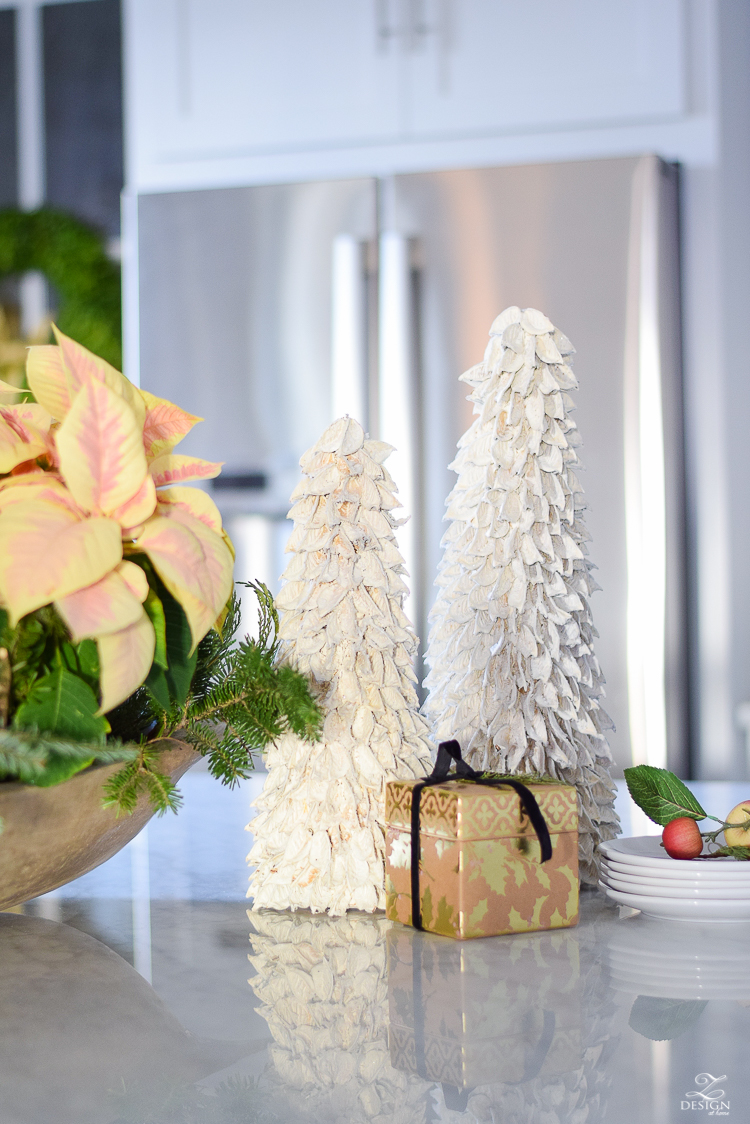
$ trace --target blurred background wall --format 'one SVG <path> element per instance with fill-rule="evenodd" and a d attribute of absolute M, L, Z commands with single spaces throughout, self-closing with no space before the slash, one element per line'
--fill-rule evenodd
<path fill-rule="evenodd" d="M 722 778 L 747 774 L 744 724 L 750 695 L 750 477 L 745 456 L 750 395 L 745 339 L 750 308 L 750 7 L 745 0 L 366 0 L 87 0 L 46 4 L 0 1 L 0 203 L 30 209 L 46 201 L 97 225 L 123 263 L 126 373 L 153 389 L 168 369 L 178 402 L 191 392 L 190 364 L 199 353 L 205 414 L 229 369 L 252 391 L 247 415 L 266 420 L 243 463 L 231 464 L 235 486 L 217 497 L 233 526 L 248 575 L 276 582 L 284 536 L 283 492 L 307 430 L 301 410 L 285 445 L 278 420 L 295 385 L 275 382 L 273 354 L 248 344 L 231 324 L 281 315 L 267 303 L 274 286 L 247 266 L 262 239 L 277 270 L 282 255 L 270 232 L 283 229 L 292 278 L 313 271 L 325 296 L 319 316 L 302 324 L 299 344 L 279 328 L 289 371 L 308 365 L 302 388 L 319 387 L 304 411 L 318 425 L 329 410 L 333 336 L 329 248 L 338 239 L 338 269 L 353 268 L 361 284 L 362 317 L 383 315 L 383 233 L 400 236 L 409 281 L 429 280 L 429 243 L 426 217 L 453 191 L 450 228 L 484 301 L 458 302 L 464 335 L 436 348 L 436 328 L 415 328 L 422 393 L 450 401 L 446 381 L 479 357 L 493 299 L 525 303 L 537 294 L 577 345 L 581 382 L 606 366 L 585 300 L 565 304 L 563 286 L 526 285 L 518 263 L 530 263 L 531 233 L 514 251 L 495 220 L 477 221 L 483 198 L 494 200 L 507 230 L 559 209 L 536 243 L 576 274 L 576 250 L 587 238 L 609 278 L 626 277 L 637 160 L 652 153 L 676 183 L 679 259 L 670 297 L 682 327 L 671 333 L 679 390 L 665 416 L 665 471 L 682 480 L 684 531 L 676 583 L 684 582 L 684 676 L 666 684 L 685 714 L 668 760 L 687 775 Z M 606 529 L 606 496 L 584 477 L 594 495 L 592 555 L 609 576 L 609 664 L 621 663 L 627 578 L 615 570 L 625 548 Z M 582 385 L 583 460 L 596 457 L 597 438 L 622 425 L 603 394 L 598 424 Z M 378 428 L 378 324 L 363 324 L 364 356 L 364 406 Z M 610 676 L 623 739 L 616 748 L 621 766 L 632 756 L 625 671 Z M 481 281 L 482 239 L 500 238 L 496 270 L 514 265 L 507 283 Z M 319 231 L 304 262 L 290 255 L 304 220 Z M 602 169 L 585 178 L 594 194 L 584 207 L 578 169 L 591 161 Z M 424 503 L 423 532 L 436 523 L 435 506 Z M 317 184 L 337 182 L 335 207 Z M 421 453 L 422 489 L 435 468 Z M 426 612 L 430 574 L 424 573 L 421 616 Z M 441 437 L 447 449 L 455 438 L 453 421 Z M 221 278 L 235 278 L 225 295 Z M 270 432 L 272 451 L 260 455 Z"/>

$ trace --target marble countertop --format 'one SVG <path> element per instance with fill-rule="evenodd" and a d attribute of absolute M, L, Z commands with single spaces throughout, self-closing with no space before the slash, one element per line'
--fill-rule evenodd
<path fill-rule="evenodd" d="M 184 777 L 185 808 L 179 816 L 157 820 L 116 859 L 60 891 L 0 917 L 0 1124 L 307 1124 L 420 1124 L 438 1120 L 476 1124 L 671 1124 L 696 1111 L 745 1121 L 750 1097 L 750 924 L 705 925 L 658 922 L 612 905 L 599 890 L 583 893 L 580 925 L 573 929 L 459 943 L 389 924 L 382 915 L 349 914 L 344 918 L 265 912 L 247 915 L 245 857 L 251 841 L 243 830 L 260 777 L 229 794 L 203 772 Z M 725 811 L 745 795 L 744 786 L 694 786 L 705 806 Z M 626 833 L 640 826 L 622 797 Z"/>

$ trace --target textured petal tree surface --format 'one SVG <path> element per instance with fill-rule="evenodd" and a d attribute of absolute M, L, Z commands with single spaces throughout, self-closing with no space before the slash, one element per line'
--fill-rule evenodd
<path fill-rule="evenodd" d="M 539 310 L 510 307 L 493 322 L 484 361 L 460 377 L 472 388 L 475 420 L 461 439 L 453 467 L 459 478 L 447 501 L 448 529 L 436 583 L 440 589 L 430 617 L 426 711 L 435 741 L 456 737 L 472 766 L 504 773 L 548 775 L 576 786 L 579 796 L 580 872 L 584 882 L 598 881 L 596 847 L 599 840 L 613 838 L 619 830 L 610 771 L 612 760 L 605 733 L 613 725 L 600 704 L 604 681 L 594 651 L 595 634 L 588 598 L 596 588 L 587 554 L 583 492 L 575 472 L 579 434 L 569 414 L 574 405 L 568 393 L 578 386 L 569 361 L 575 349 Z"/>
<path fill-rule="evenodd" d="M 283 658 L 314 680 L 325 715 L 322 739 L 315 745 L 288 734 L 267 751 L 268 778 L 255 804 L 260 812 L 249 827 L 256 839 L 247 861 L 256 866 L 249 892 L 256 908 L 306 908 L 338 915 L 350 908 L 369 911 L 384 908 L 384 789 L 386 780 L 424 776 L 431 766 L 426 723 L 418 711 L 413 664 L 417 640 L 402 607 L 407 588 L 394 532 L 395 485 L 383 463 L 392 449 L 384 443 L 366 439 L 360 424 L 347 417 L 334 422 L 300 461 L 304 476 L 292 495 L 294 528 L 286 550 L 292 554 L 278 599 Z"/>

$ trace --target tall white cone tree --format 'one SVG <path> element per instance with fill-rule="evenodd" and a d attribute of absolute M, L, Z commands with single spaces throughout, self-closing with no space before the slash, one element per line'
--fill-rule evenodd
<path fill-rule="evenodd" d="M 459 478 L 447 501 L 448 529 L 437 580 L 439 594 L 433 608 L 427 653 L 429 697 L 425 706 L 436 741 L 456 737 L 473 766 L 511 774 L 543 773 L 578 787 L 581 878 L 587 882 L 597 882 L 596 843 L 615 836 L 619 827 L 610 772 L 612 760 L 604 731 L 613 725 L 600 706 L 604 682 L 594 651 L 594 631 L 588 598 L 596 586 L 587 555 L 582 489 L 574 471 L 579 434 L 568 413 L 574 406 L 567 392 L 578 386 L 568 361 L 575 349 L 539 310 L 510 307 L 494 321 L 484 361 L 460 377 L 473 388 L 475 420 L 461 439 L 453 467 Z"/>
<path fill-rule="evenodd" d="M 249 885 L 255 908 L 306 908 L 338 915 L 351 908 L 369 911 L 384 907 L 384 781 L 425 775 L 431 765 L 426 723 L 419 713 L 412 666 L 417 640 L 402 608 L 407 589 L 394 533 L 395 485 L 383 463 L 393 447 L 366 438 L 360 425 L 348 417 L 336 420 L 300 461 L 304 476 L 292 495 L 294 528 L 286 550 L 292 553 L 276 603 L 281 613 L 280 635 L 285 659 L 314 678 L 325 717 L 322 740 L 312 745 L 289 733 L 270 748 L 267 756 L 268 778 L 255 805 L 260 811 L 249 827 L 256 839 L 247 861 L 257 866 Z"/>

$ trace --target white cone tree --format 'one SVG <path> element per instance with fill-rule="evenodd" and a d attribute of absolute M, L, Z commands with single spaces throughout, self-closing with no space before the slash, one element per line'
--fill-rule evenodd
<path fill-rule="evenodd" d="M 424 775 L 431 767 L 426 723 L 419 713 L 412 666 L 417 641 L 402 608 L 407 588 L 401 576 L 405 569 L 394 538 L 395 485 L 383 463 L 392 446 L 366 439 L 360 424 L 347 416 L 330 425 L 319 442 L 300 459 L 304 477 L 292 495 L 294 528 L 286 550 L 293 554 L 277 601 L 284 658 L 314 679 L 325 716 L 322 739 L 314 745 L 288 734 L 267 751 L 268 778 L 255 804 L 260 812 L 249 826 L 256 839 L 247 861 L 256 865 L 249 891 L 256 908 L 306 908 L 338 915 L 351 908 L 370 911 L 384 907 L 384 781 Z"/>
<path fill-rule="evenodd" d="M 576 785 L 579 794 L 581 878 L 588 882 L 597 882 L 596 843 L 618 833 L 610 771 L 612 760 L 604 731 L 612 724 L 600 705 L 604 682 L 594 651 L 594 631 L 588 598 L 596 586 L 587 556 L 583 493 L 576 475 L 578 431 L 568 412 L 574 407 L 567 392 L 578 385 L 567 360 L 575 349 L 538 310 L 511 307 L 495 319 L 484 361 L 460 377 L 471 386 L 476 418 L 461 440 L 453 467 L 459 478 L 447 501 L 448 529 L 437 580 L 440 591 L 432 611 L 427 654 L 429 695 L 425 708 L 436 741 L 456 737 L 473 766 L 511 774 L 541 773 Z"/>

